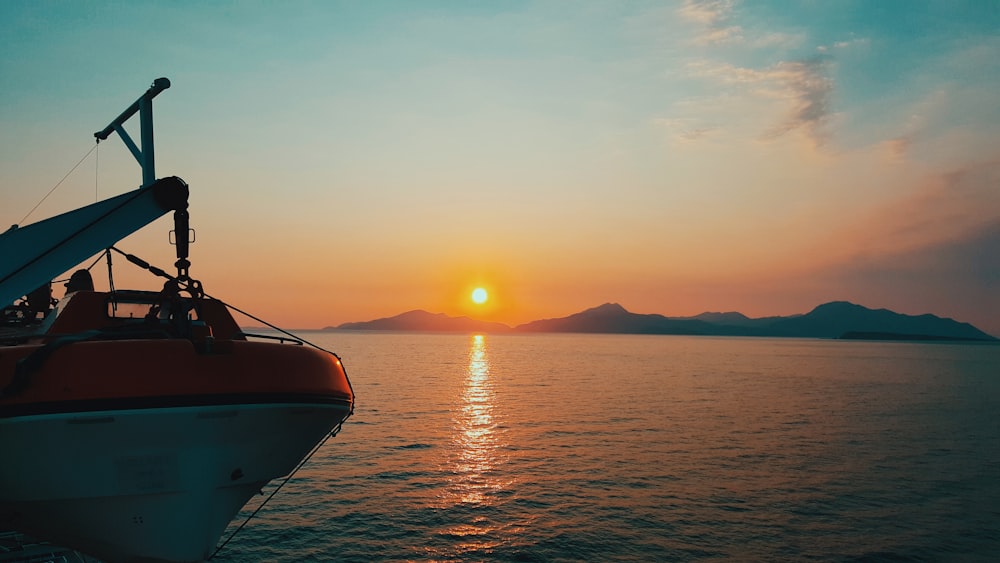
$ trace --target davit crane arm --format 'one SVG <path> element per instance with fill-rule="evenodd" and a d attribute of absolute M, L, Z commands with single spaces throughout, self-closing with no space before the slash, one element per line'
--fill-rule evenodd
<path fill-rule="evenodd" d="M 143 183 L 139 189 L 23 227 L 14 226 L 0 235 L 0 307 L 8 304 L 148 224 L 170 211 L 174 211 L 179 280 L 187 281 L 189 264 L 187 257 L 189 238 L 188 213 L 188 185 L 178 177 L 155 178 L 153 139 L 152 99 L 171 85 L 167 78 L 157 78 L 146 92 L 101 131 L 94 134 L 98 142 L 116 131 L 141 166 Z M 136 146 L 121 125 L 138 111 L 140 117 L 141 149 Z"/>

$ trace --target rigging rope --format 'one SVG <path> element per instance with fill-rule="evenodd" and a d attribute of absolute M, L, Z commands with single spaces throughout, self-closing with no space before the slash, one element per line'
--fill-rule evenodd
<path fill-rule="evenodd" d="M 19 224 L 23 223 L 50 195 L 60 186 L 91 153 L 95 150 L 98 145 L 96 143 L 66 174 L 56 185 L 52 187 L 46 195 L 17 223 Z"/>
<path fill-rule="evenodd" d="M 97 255 L 93 262 L 85 268 L 88 271 L 92 270 L 104 257 L 104 253 L 100 253 L 102 254 Z M 69 281 L 69 277 L 65 278 L 51 280 L 53 284 L 63 283 Z"/>
<path fill-rule="evenodd" d="M 200 283 L 195 280 L 182 281 L 136 256 L 122 251 L 113 246 L 108 249 L 109 270 L 110 268 L 110 251 L 114 251 L 122 255 L 130 262 L 156 275 L 167 279 L 189 288 L 193 284 L 197 284 L 199 292 L 204 298 L 213 299 L 230 309 L 283 334 L 323 352 L 330 354 L 340 362 L 341 358 L 335 353 L 321 347 L 258 317 L 216 298 L 209 295 L 200 290 Z M 335 437 L 341 430 L 343 422 L 353 414 L 353 401 L 351 407 L 351 412 L 342 420 L 305 456 L 291 473 L 283 479 L 270 494 L 230 535 L 207 559 L 212 560 L 246 525 L 311 458 L 331 437 Z M 353 398 L 354 392 L 349 376 L 346 380 Z M 346 376 L 346 369 L 341 362 L 341 368 L 345 370 Z"/>
<path fill-rule="evenodd" d="M 222 550 L 245 526 L 277 493 L 311 458 L 331 437 L 335 437 L 342 428 L 342 421 L 318 444 L 311 450 L 288 476 L 283 480 L 277 486 L 263 502 L 238 526 L 222 544 L 218 546 L 212 554 L 207 558 L 210 560 Z"/>
<path fill-rule="evenodd" d="M 99 202 L 99 146 L 100 142 L 99 139 L 95 145 L 95 202 Z"/>
<path fill-rule="evenodd" d="M 88 266 L 85 269 L 89 271 L 93 269 L 104 257 L 104 253 L 100 253 L 102 254 L 97 255 L 93 262 Z M 69 281 L 70 278 L 66 278 L 58 279 L 51 280 L 53 284 L 61 283 Z"/>
<path fill-rule="evenodd" d="M 302 342 L 314 348 L 332 355 L 340 359 L 336 353 L 321 347 L 279 327 L 219 299 L 204 293 L 204 297 L 218 301 L 227 307 L 249 318 L 285 335 Z M 130 262 L 140 267 L 149 271 L 155 275 L 170 280 L 180 282 L 177 278 L 168 274 L 163 270 L 151 265 L 146 261 L 112 246 L 110 249 L 122 255 Z"/>
<path fill-rule="evenodd" d="M 116 296 L 113 275 L 112 252 L 107 248 L 104 253 L 106 257 L 108 271 L 109 289 L 112 296 Z M 113 298 L 111 302 L 112 309 L 112 313 L 117 313 L 117 298 Z"/>
<path fill-rule="evenodd" d="M 103 257 L 103 253 L 98 255 L 97 256 L 91 264 L 86 268 L 88 271 L 92 269 Z"/>

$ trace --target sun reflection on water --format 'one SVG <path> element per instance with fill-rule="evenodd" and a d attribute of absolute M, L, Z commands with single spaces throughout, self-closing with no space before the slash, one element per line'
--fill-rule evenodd
<path fill-rule="evenodd" d="M 457 412 L 454 441 L 456 456 L 453 465 L 453 490 L 458 502 L 482 505 L 490 504 L 490 494 L 503 486 L 495 474 L 498 462 L 497 451 L 500 445 L 494 413 L 495 403 L 494 385 L 491 379 L 487 340 L 484 335 L 474 335 L 471 340 L 469 363 L 465 385 L 461 398 L 461 410 Z"/>
<path fill-rule="evenodd" d="M 499 413 L 490 361 L 487 337 L 483 335 L 473 335 L 470 342 L 469 359 L 463 386 L 454 411 L 452 443 L 452 453 L 446 470 L 450 473 L 448 490 L 442 499 L 442 508 L 464 512 L 463 522 L 454 525 L 438 533 L 450 540 L 445 550 L 432 550 L 433 555 L 451 557 L 494 549 L 509 540 L 512 533 L 510 524 L 502 524 L 495 521 L 487 509 L 503 502 L 503 492 L 510 487 L 511 481 L 502 470 L 506 460 L 504 452 L 503 428 L 499 421 Z"/>

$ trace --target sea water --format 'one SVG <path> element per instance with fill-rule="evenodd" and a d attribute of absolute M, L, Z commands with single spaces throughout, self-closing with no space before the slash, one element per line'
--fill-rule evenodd
<path fill-rule="evenodd" d="M 993 560 L 1000 555 L 1000 346 L 827 340 L 613 335 L 477 335 L 326 332 L 301 335 L 342 355 L 357 394 L 356 412 L 344 426 L 214 559 L 220 561 L 561 561 L 806 560 L 862 561 L 901 560 Z"/>

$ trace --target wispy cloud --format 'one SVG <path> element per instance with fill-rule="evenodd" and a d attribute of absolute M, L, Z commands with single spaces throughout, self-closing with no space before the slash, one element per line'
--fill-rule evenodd
<path fill-rule="evenodd" d="M 928 124 L 932 115 L 936 114 L 946 105 L 948 96 L 944 90 L 938 90 L 914 106 L 901 124 L 897 135 L 883 143 L 889 154 L 890 159 L 896 161 L 906 160 L 913 146 L 921 140 L 927 133 Z"/>
<path fill-rule="evenodd" d="M 805 34 L 801 33 L 771 32 L 766 32 L 747 40 L 751 47 L 756 48 L 776 48 L 791 49 L 800 47 L 806 40 Z"/>
<path fill-rule="evenodd" d="M 790 101 L 791 106 L 788 117 L 784 123 L 778 125 L 768 133 L 766 137 L 777 137 L 797 129 L 804 129 L 818 146 L 826 142 L 826 134 L 823 128 L 831 112 L 831 97 L 833 90 L 833 82 L 827 75 L 826 68 L 828 63 L 825 59 L 817 58 L 809 60 L 778 63 L 768 74 L 770 79 L 780 85 L 779 95 Z"/>
<path fill-rule="evenodd" d="M 689 143 L 703 140 L 714 132 L 717 131 L 718 127 L 708 125 L 697 119 L 689 118 L 657 118 L 653 120 L 654 125 L 664 128 L 671 132 L 675 141 L 681 143 Z"/>
<path fill-rule="evenodd" d="M 738 90 L 746 95 L 766 100 L 776 100 L 783 103 L 784 109 L 779 123 L 773 125 L 759 135 L 765 139 L 774 139 L 795 130 L 803 129 L 816 145 L 822 145 L 827 141 L 824 127 L 831 114 L 831 98 L 833 90 L 833 81 L 828 77 L 827 60 L 822 57 L 807 60 L 780 62 L 768 68 L 758 69 L 735 66 L 730 64 L 702 61 L 688 67 L 697 75 Z"/>
<path fill-rule="evenodd" d="M 837 41 L 829 45 L 820 45 L 816 47 L 817 51 L 824 54 L 831 53 L 836 51 L 859 47 L 866 47 L 870 44 L 870 40 L 866 38 L 852 38 L 847 40 Z"/>
<path fill-rule="evenodd" d="M 1000 157 L 991 161 L 970 164 L 945 173 L 928 177 L 907 194 L 885 203 L 838 234 L 839 240 L 835 244 L 852 250 L 854 258 L 875 258 L 902 252 L 914 251 L 946 241 L 965 238 L 989 225 L 1000 223 L 1000 192 L 995 187 L 1000 184 Z"/>
<path fill-rule="evenodd" d="M 713 44 L 738 42 L 743 40 L 743 28 L 732 23 L 732 11 L 735 4 L 734 0 L 686 0 L 677 12 L 684 18 L 703 27 L 697 38 L 697 42 L 703 44 Z"/>

